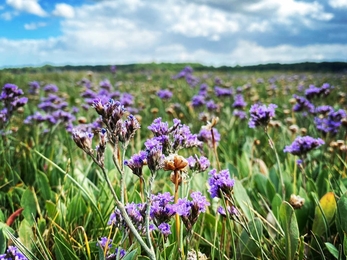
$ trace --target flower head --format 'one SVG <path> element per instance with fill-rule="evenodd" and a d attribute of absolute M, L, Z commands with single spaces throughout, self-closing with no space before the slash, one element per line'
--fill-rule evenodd
<path fill-rule="evenodd" d="M 266 127 L 270 121 L 272 119 L 271 118 L 275 116 L 275 108 L 277 108 L 277 105 L 273 104 L 271 104 L 267 107 L 268 106 L 264 105 L 255 104 L 251 106 L 250 113 L 249 128 L 254 128 L 258 126 L 262 126 Z"/>
<path fill-rule="evenodd" d="M 309 136 L 306 136 L 302 137 L 300 136 L 296 138 L 291 145 L 285 147 L 284 152 L 288 152 L 294 155 L 296 155 L 301 156 L 306 154 L 313 149 L 320 146 L 324 144 L 324 142 L 322 139 L 318 138 L 316 139 Z"/>
<path fill-rule="evenodd" d="M 234 185 L 235 180 L 230 178 L 230 175 L 228 170 L 222 170 L 218 174 L 216 169 L 214 169 L 209 172 L 210 177 L 208 181 L 209 187 L 210 185 L 209 194 L 210 192 L 212 198 L 221 198 L 221 193 L 225 193 L 226 195 L 230 195 L 231 192 Z"/>

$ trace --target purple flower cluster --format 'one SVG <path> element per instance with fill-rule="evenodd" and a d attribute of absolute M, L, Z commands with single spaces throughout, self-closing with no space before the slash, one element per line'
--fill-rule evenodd
<path fill-rule="evenodd" d="M 247 105 L 247 103 L 245 102 L 242 94 L 239 94 L 235 95 L 234 99 L 234 103 L 232 105 L 233 108 L 242 109 L 244 109 Z"/>
<path fill-rule="evenodd" d="M 213 147 L 213 143 L 211 130 L 210 130 L 206 128 L 202 128 L 198 134 L 197 139 L 202 142 L 207 144 L 209 147 Z M 217 129 L 216 128 L 212 128 L 214 140 L 215 144 L 218 145 L 218 143 L 220 140 L 220 135 Z"/>
<path fill-rule="evenodd" d="M 315 112 L 315 108 L 313 104 L 307 99 L 304 97 L 299 96 L 297 95 L 293 95 L 297 103 L 293 106 L 293 111 L 296 112 L 309 111 L 307 112 L 313 113 Z"/>
<path fill-rule="evenodd" d="M 228 196 L 230 195 L 234 185 L 234 179 L 230 179 L 230 174 L 228 170 L 222 170 L 218 173 L 216 169 L 214 169 L 209 172 L 210 179 L 209 177 L 208 183 L 210 187 L 209 189 L 209 193 L 210 193 L 212 198 L 221 198 L 222 195 L 225 194 Z"/>
<path fill-rule="evenodd" d="M 233 89 L 231 88 L 224 88 L 216 86 L 214 87 L 215 95 L 218 97 L 226 97 L 230 96 L 229 97 L 233 95 Z"/>
<path fill-rule="evenodd" d="M 313 85 L 310 85 L 308 89 L 305 90 L 305 94 L 306 98 L 310 100 L 314 98 L 314 97 L 318 97 L 324 95 L 322 96 L 326 96 L 330 94 L 331 89 L 335 88 L 334 87 L 327 83 L 324 83 L 321 88 L 319 88 Z"/>
<path fill-rule="evenodd" d="M 153 122 L 148 128 L 155 135 L 152 139 L 161 144 L 162 148 L 162 153 L 166 155 L 175 153 L 179 150 L 185 148 L 196 147 L 201 145 L 201 143 L 198 139 L 197 135 L 191 133 L 190 128 L 186 125 L 181 123 L 181 121 L 177 119 L 173 119 L 173 126 L 169 127 L 167 122 L 162 122 L 162 118 L 156 118 Z M 151 148 L 146 143 L 152 143 L 151 139 L 145 143 L 147 149 Z"/>
<path fill-rule="evenodd" d="M 188 163 L 190 169 L 197 172 L 203 172 L 207 170 L 210 166 L 210 162 L 206 157 L 202 156 L 199 159 L 196 154 L 193 158 L 193 156 L 191 156 L 187 159 Z"/>
<path fill-rule="evenodd" d="M 193 96 L 192 99 L 192 106 L 194 107 L 198 107 L 202 106 L 206 103 L 206 99 L 208 96 L 208 85 L 205 83 L 204 83 L 200 85 L 200 88 L 198 94 Z"/>
<path fill-rule="evenodd" d="M 187 229 L 187 230 L 191 230 L 193 226 L 196 222 L 200 214 L 201 213 L 206 211 L 206 207 L 210 205 L 210 203 L 205 199 L 207 198 L 200 193 L 202 192 L 192 192 L 190 196 L 192 199 L 192 201 L 189 201 L 189 200 L 185 198 L 181 199 L 178 199 L 178 201 L 175 205 L 175 212 L 181 217 L 184 224 Z"/>
<path fill-rule="evenodd" d="M 339 129 L 342 124 L 342 119 L 347 117 L 346 112 L 342 109 L 337 110 L 339 111 L 330 110 L 326 117 L 320 118 L 322 117 L 315 117 L 314 121 L 317 129 L 325 135 L 329 135 L 327 134 L 333 135 L 337 134 L 337 133 Z"/>
<path fill-rule="evenodd" d="M 172 98 L 173 94 L 170 90 L 166 89 L 162 89 L 157 92 L 158 97 L 164 100 L 168 100 Z"/>
<path fill-rule="evenodd" d="M 14 112 L 25 105 L 27 103 L 28 99 L 27 97 L 19 97 L 24 94 L 23 91 L 13 84 L 8 83 L 3 86 L 2 91 L 0 94 L 0 100 L 2 104 L 2 108 L 0 108 L 0 130 L 4 129 L 9 122 Z"/>
<path fill-rule="evenodd" d="M 237 109 L 233 111 L 233 115 L 238 118 L 242 120 L 248 119 L 247 118 L 247 113 L 245 111 L 239 110 L 237 110 Z"/>
<path fill-rule="evenodd" d="M 225 210 L 226 209 L 221 206 L 220 205 L 217 209 L 217 211 L 221 216 L 226 217 L 227 217 L 227 213 L 228 211 L 228 215 L 230 216 L 234 216 L 239 214 L 238 210 L 233 206 L 227 206 L 227 211 L 227 212 Z"/>
<path fill-rule="evenodd" d="M 33 82 L 29 82 L 29 89 L 28 93 L 32 95 L 37 95 L 39 94 L 40 86 L 39 82 L 35 81 L 31 81 Z"/>
<path fill-rule="evenodd" d="M 63 124 L 68 132 L 71 132 L 73 128 L 73 123 L 76 119 L 74 114 L 78 112 L 78 109 L 74 108 L 69 112 L 65 110 L 68 104 L 65 99 L 60 97 L 55 94 L 49 93 L 47 97 L 41 98 L 41 102 L 37 107 L 45 113 L 36 112 L 32 115 L 28 116 L 24 121 L 25 124 L 30 124 L 47 122 L 51 125 Z M 49 92 L 57 92 L 51 90 L 57 90 L 57 86 L 50 84 L 46 86 Z"/>
<path fill-rule="evenodd" d="M 174 197 L 168 192 L 155 195 L 151 194 L 150 221 L 155 224 L 150 224 L 150 230 L 158 229 L 164 236 L 168 236 L 171 232 L 169 222 L 176 213 L 181 216 L 183 221 L 189 230 L 197 220 L 200 213 L 205 212 L 206 208 L 210 204 L 200 192 L 192 192 L 191 195 L 192 201 L 187 200 L 186 198 L 182 199 L 178 199 L 177 203 L 173 205 Z M 146 204 L 142 203 L 137 204 L 135 203 L 128 203 L 125 207 L 129 216 L 136 228 L 144 234 L 146 232 L 145 227 Z M 114 212 L 112 213 L 108 222 L 108 225 L 114 225 L 118 227 L 126 228 L 126 224 L 121 216 L 120 211 L 116 208 Z"/>
<path fill-rule="evenodd" d="M 273 116 L 274 118 L 275 114 L 275 108 L 277 108 L 277 105 L 273 104 L 269 104 L 269 106 L 263 105 L 255 104 L 251 106 L 250 111 L 250 115 L 249 126 L 250 128 L 254 128 L 258 126 L 262 126 L 266 127 L 270 121 Z"/>
<path fill-rule="evenodd" d="M 139 177 L 143 176 L 142 175 L 142 170 L 143 166 L 147 161 L 147 152 L 143 151 L 141 151 L 137 154 L 134 154 L 131 158 L 130 160 L 126 160 L 124 161 L 124 165 L 128 166 L 132 171 L 133 173 Z"/>
<path fill-rule="evenodd" d="M 316 139 L 309 136 L 306 136 L 302 137 L 300 136 L 296 138 L 291 145 L 285 147 L 283 151 L 286 152 L 290 153 L 294 155 L 302 156 L 306 154 L 313 149 L 320 146 L 324 144 L 324 142 L 322 139 L 318 138 Z"/>
<path fill-rule="evenodd" d="M 5 254 L 0 255 L 0 260 L 13 260 L 11 259 L 20 260 L 27 260 L 27 258 L 20 252 L 19 251 L 17 247 L 13 246 L 9 246 Z"/>
<path fill-rule="evenodd" d="M 189 66 L 187 66 L 177 74 L 172 77 L 172 79 L 176 79 L 185 78 L 186 82 L 192 87 L 194 87 L 199 83 L 200 79 L 192 75 L 193 73 L 193 69 Z"/>
<path fill-rule="evenodd" d="M 58 90 L 59 90 L 57 86 L 53 84 L 48 84 L 44 86 L 43 89 L 45 92 L 49 92 L 54 93 L 58 92 Z"/>

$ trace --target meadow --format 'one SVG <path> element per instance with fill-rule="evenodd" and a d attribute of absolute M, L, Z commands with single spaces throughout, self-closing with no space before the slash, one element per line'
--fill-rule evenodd
<path fill-rule="evenodd" d="M 0 197 L 0 259 L 272 259 L 346 259 L 347 253 L 347 99 L 347 73 L 273 71 L 249 72 L 197 71 L 187 65 L 179 70 L 149 69 L 125 71 L 112 66 L 109 71 L 62 71 L 14 73 L 9 71 L 0 71 Z"/>

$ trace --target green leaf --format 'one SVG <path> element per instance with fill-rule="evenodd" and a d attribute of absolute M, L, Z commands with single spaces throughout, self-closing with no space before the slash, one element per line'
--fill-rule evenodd
<path fill-rule="evenodd" d="M 258 256 L 260 252 L 262 246 L 260 242 L 263 234 L 263 228 L 261 220 L 257 218 L 256 218 L 247 223 L 248 231 L 244 230 L 241 232 L 240 241 L 240 252 L 242 259 L 248 258 L 249 257 L 254 258 Z"/>
<path fill-rule="evenodd" d="M 42 171 L 37 171 L 36 182 L 37 180 L 37 187 L 40 192 L 41 196 L 46 200 L 50 200 L 51 198 L 51 191 L 49 181 L 45 173 L 41 172 Z"/>
<path fill-rule="evenodd" d="M 337 204 L 337 215 L 339 226 L 338 228 L 341 228 L 344 233 L 347 233 L 347 221 L 345 221 L 347 214 L 347 193 L 344 193 L 340 198 Z"/>
<path fill-rule="evenodd" d="M 235 180 L 235 183 L 233 188 L 234 190 L 234 197 L 236 201 L 240 207 L 247 218 L 248 220 L 253 219 L 254 215 L 254 214 L 250 209 L 251 206 L 252 208 L 252 203 L 245 189 L 242 185 L 242 184 L 239 180 Z"/>
<path fill-rule="evenodd" d="M 34 236 L 32 229 L 32 225 L 25 219 L 20 223 L 18 232 L 20 241 L 24 246 L 30 250 L 33 248 L 33 242 L 32 240 Z"/>
<path fill-rule="evenodd" d="M 279 217 L 280 223 L 284 231 L 285 235 L 284 234 L 285 245 L 286 259 L 289 260 L 294 259 L 295 257 L 296 252 L 298 248 L 299 240 L 299 231 L 295 213 L 293 208 L 292 207 L 288 202 L 284 201 L 282 204 L 280 208 Z"/>
<path fill-rule="evenodd" d="M 327 232 L 330 224 L 333 221 L 337 207 L 336 201 L 335 200 L 335 196 L 333 192 L 328 192 L 320 199 L 319 203 L 320 204 L 316 206 L 315 213 L 315 218 L 314 216 L 312 231 L 316 234 L 314 235 L 320 236 Z"/>
<path fill-rule="evenodd" d="M 36 206 L 36 202 L 35 197 L 31 189 L 29 188 L 27 188 L 24 192 L 21 199 L 21 207 L 24 208 L 22 215 L 24 216 L 25 220 L 27 220 L 30 225 L 33 225 L 34 223 L 33 215 L 34 216 L 35 216 L 37 211 Z"/>
<path fill-rule="evenodd" d="M 137 250 L 136 249 L 132 250 L 129 254 L 128 252 L 125 257 L 124 256 L 123 260 L 134 260 L 136 258 L 136 254 Z"/>
<path fill-rule="evenodd" d="M 325 243 L 325 244 L 328 250 L 335 258 L 336 259 L 338 259 L 339 255 L 339 251 L 338 250 L 334 245 L 328 242 Z"/>

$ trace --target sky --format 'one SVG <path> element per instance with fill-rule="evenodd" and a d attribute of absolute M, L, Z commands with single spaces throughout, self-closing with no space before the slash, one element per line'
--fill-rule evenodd
<path fill-rule="evenodd" d="M 210 66 L 256 65 L 276 62 L 281 63 L 336 61 L 347 62 L 347 0 L 230 0 L 55 0 L 0 0 L 0 68 L 51 65 L 109 65 L 156 62 L 169 62 L 173 63 L 196 62 Z"/>

